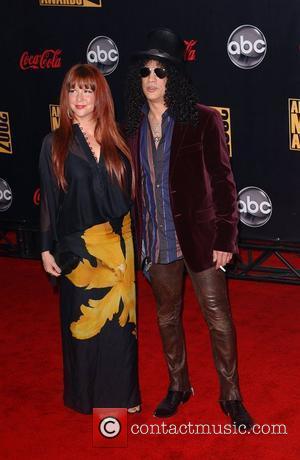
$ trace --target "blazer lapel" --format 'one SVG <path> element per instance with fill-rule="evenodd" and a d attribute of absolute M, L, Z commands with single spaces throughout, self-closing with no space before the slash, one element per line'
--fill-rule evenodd
<path fill-rule="evenodd" d="M 171 144 L 170 163 L 170 176 L 172 175 L 179 149 L 182 146 L 184 139 L 188 126 L 186 123 L 175 122 L 173 132 Z"/>

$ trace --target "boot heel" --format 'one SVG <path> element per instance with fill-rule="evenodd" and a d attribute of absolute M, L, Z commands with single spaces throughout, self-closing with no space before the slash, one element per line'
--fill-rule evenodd
<path fill-rule="evenodd" d="M 225 408 L 225 405 L 223 401 L 219 401 L 219 402 L 221 409 L 226 416 L 230 415 L 229 414 L 228 410 Z"/>
<path fill-rule="evenodd" d="M 194 390 L 192 386 L 190 389 L 186 391 L 182 398 L 182 404 L 186 403 L 190 398 L 192 396 L 194 396 Z"/>

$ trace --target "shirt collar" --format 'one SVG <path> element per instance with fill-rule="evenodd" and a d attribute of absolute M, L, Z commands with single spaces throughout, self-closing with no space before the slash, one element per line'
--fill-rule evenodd
<path fill-rule="evenodd" d="M 148 115 L 149 111 L 149 105 L 146 103 L 143 105 L 141 110 L 144 115 Z M 172 118 L 169 114 L 169 113 L 168 109 L 166 109 L 162 116 L 162 121 L 164 121 L 169 115 L 171 119 Z"/>

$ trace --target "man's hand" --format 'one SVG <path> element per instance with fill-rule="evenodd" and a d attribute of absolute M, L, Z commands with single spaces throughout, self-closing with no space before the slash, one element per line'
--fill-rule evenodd
<path fill-rule="evenodd" d="M 213 250 L 213 262 L 217 263 L 216 264 L 216 269 L 219 269 L 221 265 L 223 268 L 225 265 L 229 263 L 232 258 L 232 253 L 219 251 Z"/>
<path fill-rule="evenodd" d="M 43 266 L 45 270 L 47 273 L 56 277 L 60 276 L 61 272 L 61 270 L 57 264 L 56 263 L 54 258 L 50 252 L 49 251 L 45 251 L 41 253 Z"/>

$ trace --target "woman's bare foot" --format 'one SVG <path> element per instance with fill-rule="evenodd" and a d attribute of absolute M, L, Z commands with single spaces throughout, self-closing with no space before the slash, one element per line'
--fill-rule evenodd
<path fill-rule="evenodd" d="M 131 408 L 128 408 L 128 413 L 132 414 L 141 412 L 141 406 L 139 405 Z"/>

